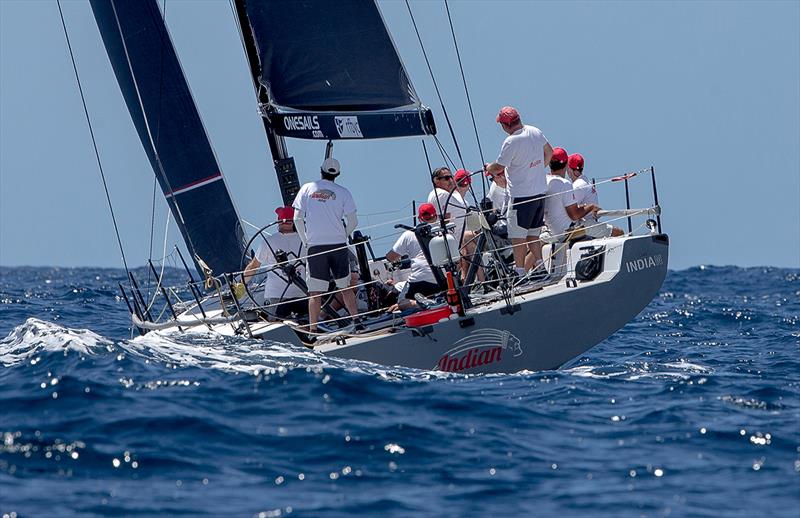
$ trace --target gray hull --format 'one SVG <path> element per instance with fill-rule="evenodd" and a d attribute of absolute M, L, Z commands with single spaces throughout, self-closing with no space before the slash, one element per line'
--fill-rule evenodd
<path fill-rule="evenodd" d="M 579 248 L 588 244 L 606 246 L 606 254 L 602 273 L 592 281 L 573 283 L 569 272 L 559 283 L 540 290 L 515 297 L 516 312 L 508 313 L 506 302 L 500 301 L 469 310 L 465 317 L 448 320 L 420 329 L 399 328 L 392 332 L 367 336 L 342 337 L 338 342 L 318 346 L 314 349 L 323 354 L 342 358 L 363 360 L 385 365 L 466 373 L 506 373 L 555 369 L 582 354 L 617 331 L 639 314 L 657 294 L 666 275 L 668 254 L 668 237 L 662 234 L 597 240 L 574 244 L 568 260 L 571 273 L 579 257 Z M 260 335 L 267 339 L 300 343 L 296 335 L 283 325 Z M 583 308 L 592 308 L 587 318 Z"/>

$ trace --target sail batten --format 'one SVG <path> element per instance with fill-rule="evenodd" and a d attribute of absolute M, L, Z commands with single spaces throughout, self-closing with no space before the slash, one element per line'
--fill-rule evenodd
<path fill-rule="evenodd" d="M 159 184 L 192 256 L 198 257 L 217 274 L 239 271 L 244 246 L 242 227 L 187 83 L 156 0 L 119 1 L 115 0 L 90 0 L 94 16 L 131 117 Z"/>

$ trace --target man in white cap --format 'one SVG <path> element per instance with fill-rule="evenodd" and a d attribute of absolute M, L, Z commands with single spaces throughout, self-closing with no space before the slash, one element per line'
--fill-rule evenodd
<path fill-rule="evenodd" d="M 543 133 L 536 127 L 522 124 L 518 111 L 514 107 L 506 106 L 501 109 L 496 119 L 507 136 L 502 145 L 500 153 L 496 161 L 486 166 L 486 171 L 492 175 L 505 169 L 511 203 L 508 212 L 508 230 L 513 246 L 515 266 L 518 274 L 525 274 L 525 257 L 529 251 L 534 259 L 534 266 L 538 267 L 542 262 L 542 245 L 538 238 L 540 230 L 543 225 L 544 209 L 543 197 L 547 190 L 545 166 L 550 162 L 553 150 Z"/>
<path fill-rule="evenodd" d="M 323 161 L 321 168 L 321 179 L 304 184 L 299 190 L 293 203 L 295 211 L 294 220 L 298 233 L 308 249 L 307 270 L 307 282 L 309 293 L 309 331 L 316 334 L 321 306 L 321 294 L 328 291 L 329 282 L 333 281 L 338 289 L 342 290 L 349 287 L 350 270 L 347 243 L 349 235 L 357 227 L 356 206 L 352 196 L 348 189 L 334 182 L 340 173 L 340 163 L 330 156 Z M 355 297 L 352 290 L 340 291 L 348 312 L 355 318 L 357 314 Z"/>

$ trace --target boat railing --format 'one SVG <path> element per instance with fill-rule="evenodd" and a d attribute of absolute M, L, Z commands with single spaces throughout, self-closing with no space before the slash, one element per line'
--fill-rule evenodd
<path fill-rule="evenodd" d="M 284 321 L 274 316 L 274 310 L 285 301 L 269 302 L 258 295 L 268 275 L 275 274 L 288 262 L 305 263 L 308 258 L 320 254 L 309 254 L 292 258 L 291 261 L 218 275 L 208 275 L 202 280 L 195 280 L 179 249 L 175 247 L 174 252 L 162 260 L 160 273 L 152 261 L 148 261 L 149 273 L 154 281 L 146 286 L 147 300 L 132 273 L 127 291 L 119 285 L 136 327 L 143 330 L 206 326 L 239 323 L 246 334 L 252 335 L 248 321 Z M 642 230 L 646 232 L 660 232 L 660 216 L 653 167 L 623 175 L 600 179 L 593 186 L 624 182 L 626 209 L 600 211 L 598 215 L 604 217 L 603 221 L 583 226 L 584 231 L 594 226 L 627 221 L 627 235 L 632 235 Z M 653 177 L 653 206 L 637 209 L 631 208 L 629 180 L 648 173 Z M 183 285 L 165 286 L 164 266 L 169 258 L 175 266 L 182 266 L 188 279 Z M 562 233 L 551 236 L 553 256 L 569 247 L 575 228 Z M 363 290 L 386 280 L 378 278 L 331 291 L 325 296 L 332 297 L 347 290 Z M 473 279 L 464 288 L 468 294 L 496 285 L 496 279 L 478 281 Z M 408 221 L 407 216 L 364 226 L 361 230 L 375 229 Z M 358 317 L 368 319 L 386 312 L 389 307 L 375 307 L 359 313 Z M 373 239 L 365 236 L 366 244 L 397 237 L 399 231 L 393 228 L 391 232 Z M 319 323 L 335 325 L 348 320 L 350 316 L 336 316 Z M 511 250 L 512 244 L 493 244 L 493 253 L 503 253 Z M 248 245 L 248 249 L 258 235 L 265 240 L 264 231 L 269 226 L 260 228 Z M 643 223 L 634 228 L 631 220 L 641 216 L 646 218 Z M 477 212 L 484 216 L 493 210 L 473 209 L 466 217 Z M 312 297 L 307 295 L 302 297 L 292 297 L 292 301 L 306 301 Z M 190 312 L 197 318 L 177 318 Z M 486 227 L 486 218 L 480 218 L 481 226 Z M 568 270 L 564 274 L 568 276 L 575 273 Z M 381 214 L 390 214 L 394 211 L 385 211 Z M 601 253 L 609 253 L 605 247 Z M 341 249 L 350 248 L 344 244 Z"/>

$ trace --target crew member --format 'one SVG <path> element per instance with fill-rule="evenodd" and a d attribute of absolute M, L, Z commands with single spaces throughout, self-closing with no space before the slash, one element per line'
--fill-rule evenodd
<path fill-rule="evenodd" d="M 493 209 L 497 217 L 497 221 L 492 227 L 492 231 L 495 235 L 494 240 L 494 244 L 506 260 L 513 260 L 513 255 L 511 243 L 508 237 L 507 213 L 510 203 L 510 199 L 507 187 L 507 181 L 504 169 L 491 173 L 487 172 L 486 175 L 491 177 L 491 184 L 487 197 L 491 200 Z"/>
<path fill-rule="evenodd" d="M 558 147 L 553 150 L 550 165 L 551 174 L 546 176 L 547 186 L 547 196 L 545 202 L 544 218 L 546 227 L 542 232 L 541 236 L 542 240 L 552 243 L 554 247 L 565 240 L 568 231 L 573 222 L 579 220 L 591 212 L 599 210 L 598 206 L 592 204 L 579 206 L 576 202 L 571 182 L 565 178 L 568 157 L 566 151 L 562 148 Z M 550 272 L 560 272 L 562 267 L 565 253 L 554 254 L 556 258 Z"/>
<path fill-rule="evenodd" d="M 586 205 L 599 205 L 598 197 L 595 186 L 587 181 L 583 173 L 585 162 L 581 154 L 576 153 L 568 156 L 567 174 L 572 181 L 573 190 L 576 202 L 579 206 Z M 625 233 L 620 229 L 609 224 L 599 223 L 594 213 L 589 213 L 583 218 L 585 227 L 584 229 L 587 235 L 596 238 L 612 236 L 621 236 Z"/>
<path fill-rule="evenodd" d="M 401 296 L 410 301 L 414 301 L 414 295 L 419 293 L 427 297 L 438 293 L 442 290 L 437 283 L 433 273 L 414 231 L 407 230 L 402 233 L 386 256 L 387 260 L 394 263 L 400 260 L 403 256 L 407 256 L 411 261 L 411 273 Z M 435 224 L 437 220 L 437 212 L 435 206 L 429 203 L 422 203 L 418 209 L 418 218 L 421 223 Z M 405 304 L 401 302 L 401 308 L 413 304 Z"/>
<path fill-rule="evenodd" d="M 460 251 L 462 257 L 461 264 L 461 274 L 462 280 L 466 280 L 470 264 L 469 258 L 471 258 L 477 249 L 476 235 L 476 231 L 466 227 L 467 219 L 465 212 L 464 223 L 465 227 L 462 238 L 462 244 Z M 457 192 L 465 202 L 466 207 L 467 193 L 470 189 L 471 183 L 471 175 L 466 169 L 460 169 L 455 172 L 454 178 Z M 484 280 L 483 268 L 481 266 L 477 272 L 477 278 L 480 283 Z M 481 260 L 479 255 L 476 260 Z"/>
<path fill-rule="evenodd" d="M 525 274 L 525 257 L 529 251 L 533 258 L 534 268 L 542 264 L 542 245 L 538 238 L 543 223 L 544 207 L 543 195 L 548 190 L 544 165 L 549 163 L 553 150 L 542 132 L 536 127 L 523 124 L 517 110 L 509 105 L 501 109 L 496 119 L 507 136 L 502 145 L 500 153 L 496 161 L 486 166 L 487 173 L 493 174 L 505 168 L 511 202 L 508 213 L 509 221 L 509 235 L 512 240 L 516 270 L 519 275 Z"/>
<path fill-rule="evenodd" d="M 321 305 L 321 295 L 328 290 L 329 282 L 333 281 L 338 289 L 348 288 L 350 278 L 350 271 L 347 245 L 348 237 L 357 226 L 356 205 L 349 190 L 334 182 L 340 173 L 340 162 L 332 157 L 325 159 L 321 167 L 321 179 L 304 184 L 297 194 L 293 204 L 295 210 L 294 221 L 301 238 L 308 249 L 307 272 L 307 281 L 309 293 L 309 332 L 316 333 Z M 341 291 L 347 311 L 355 318 L 357 314 L 356 301 L 352 290 Z"/>
<path fill-rule="evenodd" d="M 487 196 L 492 202 L 493 208 L 499 216 L 504 216 L 508 207 L 510 200 L 507 187 L 508 185 L 504 169 L 491 173 L 487 172 L 486 175 L 490 177 L 492 181 Z"/>
<path fill-rule="evenodd" d="M 304 299 L 306 295 L 303 291 L 293 280 L 294 275 L 301 280 L 305 275 L 305 266 L 300 258 L 305 257 L 305 250 L 293 223 L 294 211 L 293 207 L 279 207 L 275 209 L 278 225 L 278 232 L 265 238 L 259 246 L 253 259 L 249 262 L 244 271 L 245 282 L 249 281 L 257 269 L 263 266 L 268 268 L 264 285 L 265 304 L 269 314 L 281 319 L 289 317 L 293 313 L 300 316 L 307 315 L 308 306 Z M 279 262 L 275 255 L 287 254 L 283 262 Z"/>
<path fill-rule="evenodd" d="M 427 202 L 433 205 L 438 211 L 442 211 L 446 220 L 450 223 L 455 223 L 454 234 L 460 245 L 463 241 L 463 232 L 465 224 L 466 204 L 460 193 L 456 187 L 455 179 L 449 168 L 445 167 L 439 167 L 432 172 L 432 177 L 434 185 L 434 189 L 430 192 L 427 198 Z"/>

